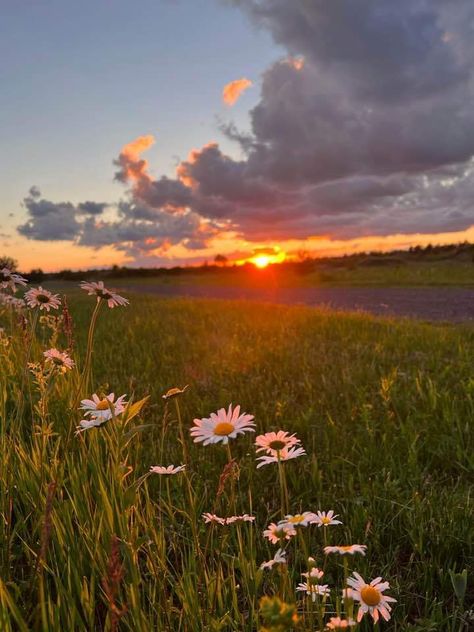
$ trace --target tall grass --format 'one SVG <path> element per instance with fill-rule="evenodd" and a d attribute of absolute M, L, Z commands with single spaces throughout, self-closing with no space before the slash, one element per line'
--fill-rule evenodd
<path fill-rule="evenodd" d="M 473 374 L 474 329 L 375 319 L 366 315 L 338 315 L 328 312 L 241 302 L 167 300 L 134 296 L 129 308 L 100 311 L 90 360 L 92 392 L 126 394 L 133 402 L 121 417 L 75 436 L 74 431 L 81 417 L 74 404 L 78 389 L 86 396 L 78 374 L 87 362 L 87 336 L 94 300 L 73 294 L 68 300 L 74 323 L 73 333 L 54 317 L 39 317 L 30 352 L 28 335 L 34 319 L 3 310 L 0 352 L 0 468 L 0 629 L 47 631 L 254 630 L 265 624 L 270 629 L 321 630 L 320 604 L 294 594 L 310 554 L 325 571 L 324 582 L 342 588 L 345 571 L 342 557 L 322 555 L 323 544 L 367 544 L 367 557 L 349 558 L 350 567 L 369 579 L 380 575 L 391 582 L 390 594 L 398 599 L 391 621 L 380 625 L 386 630 L 468 630 L 474 621 L 468 609 L 472 590 L 463 596 L 461 572 L 471 564 L 474 383 Z M 188 433 L 193 421 L 231 402 L 254 414 L 258 432 L 282 429 L 297 433 L 309 455 L 283 464 L 290 512 L 336 509 L 344 525 L 301 530 L 287 545 L 288 565 L 260 571 L 260 563 L 273 557 L 276 547 L 262 537 L 262 530 L 282 516 L 277 465 L 256 470 L 253 437 L 248 434 L 232 442 L 232 466 L 225 447 L 194 445 Z M 71 353 L 79 368 L 41 384 L 42 368 L 22 379 L 26 361 L 41 363 L 42 351 L 52 346 L 64 349 L 74 343 Z M 263 616 L 274 606 L 259 599 L 276 594 L 289 605 L 287 627 L 272 627 Z M 202 513 L 233 514 L 254 514 L 256 522 L 225 526 L 204 524 Z M 167 477 L 149 474 L 149 466 L 187 463 L 186 472 Z M 175 399 L 161 398 L 171 387 L 190 387 Z M 324 619 L 342 604 L 331 597 Z M 358 629 L 373 629 L 367 616 Z"/>

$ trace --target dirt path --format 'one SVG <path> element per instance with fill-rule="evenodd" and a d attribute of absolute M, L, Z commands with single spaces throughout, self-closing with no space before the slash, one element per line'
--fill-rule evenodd
<path fill-rule="evenodd" d="M 379 315 L 406 316 L 432 321 L 442 321 L 459 322 L 474 321 L 474 289 L 458 288 L 326 288 L 308 287 L 265 289 L 200 285 L 150 285 L 144 286 L 122 283 L 122 288 L 143 293 L 150 293 L 166 297 L 175 297 L 180 296 L 206 298 L 259 300 L 287 304 L 302 304 L 316 306 L 326 306 L 334 309 L 347 311 L 362 310 Z"/>

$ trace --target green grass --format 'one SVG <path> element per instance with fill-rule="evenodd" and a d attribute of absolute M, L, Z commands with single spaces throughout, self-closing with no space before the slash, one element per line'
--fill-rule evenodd
<path fill-rule="evenodd" d="M 219 476 L 228 459 L 224 447 L 186 444 L 190 455 L 188 476 L 141 478 L 153 464 L 183 463 L 174 401 L 167 406 L 161 396 L 169 387 L 190 385 L 178 402 L 185 426 L 231 402 L 254 414 L 259 432 L 282 429 L 297 433 L 309 456 L 285 463 L 291 512 L 335 509 L 345 524 L 327 529 L 330 543 L 365 543 L 368 557 L 351 559 L 351 566 L 368 579 L 381 575 L 392 584 L 389 593 L 397 599 L 392 620 L 381 628 L 395 631 L 469 630 L 468 596 L 461 607 L 455 597 L 449 571 L 459 573 L 472 562 L 472 421 L 474 413 L 474 328 L 434 326 L 409 321 L 382 320 L 363 315 L 335 315 L 328 311 L 245 302 L 167 300 L 133 294 L 130 307 L 100 312 L 93 356 L 93 390 L 151 398 L 140 414 L 124 426 L 117 420 L 73 438 L 71 431 L 80 418 L 68 409 L 76 384 L 74 375 L 58 377 L 48 396 L 48 412 L 30 411 L 28 389 L 21 387 L 20 329 L 11 345 L 0 348 L 1 483 L 0 619 L 2 630 L 112 630 L 111 600 L 104 589 L 103 578 L 112 575 L 111 540 L 117 535 L 123 574 L 117 573 L 117 608 L 126 607 L 117 629 L 138 632 L 154 630 L 257 630 L 258 599 L 279 592 L 288 601 L 295 601 L 294 587 L 305 569 L 302 541 L 296 538 L 289 543 L 288 578 L 275 571 L 256 571 L 277 549 L 261 537 L 262 530 L 281 513 L 277 466 L 255 469 L 255 455 L 250 434 L 232 441 L 231 449 L 239 464 L 236 510 L 256 515 L 256 526 L 208 528 L 199 517 L 205 510 L 228 516 L 232 499 L 229 482 L 224 494 L 216 499 Z M 75 324 L 75 358 L 81 363 L 93 301 L 73 294 L 69 301 Z M 322 530 L 314 526 L 304 531 L 304 545 L 322 566 Z M 341 582 L 340 558 L 327 559 L 325 583 Z M 32 357 L 37 361 L 48 344 L 50 331 L 42 324 Z M 45 510 L 50 482 L 58 483 L 49 510 Z M 307 612 L 302 630 L 320 629 Z M 25 393 L 22 416 L 15 411 Z M 472 602 L 472 571 L 469 567 L 470 596 Z M 62 333 L 56 346 L 65 348 Z M 366 621 L 359 630 L 373 629 Z"/>

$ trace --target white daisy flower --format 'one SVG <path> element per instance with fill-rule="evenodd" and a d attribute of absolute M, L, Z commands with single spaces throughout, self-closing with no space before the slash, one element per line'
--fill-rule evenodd
<path fill-rule="evenodd" d="M 316 567 L 312 567 L 309 572 L 306 572 L 302 573 L 302 576 L 305 577 L 308 583 L 317 583 L 324 575 L 324 571 Z"/>
<path fill-rule="evenodd" d="M 194 425 L 189 432 L 194 438 L 194 442 L 203 442 L 204 446 L 220 442 L 227 444 L 230 439 L 234 439 L 240 434 L 247 432 L 254 432 L 255 423 L 253 422 L 254 416 L 246 413 L 240 414 L 240 405 L 236 406 L 233 411 L 231 403 L 227 411 L 223 408 L 219 409 L 216 413 L 211 413 L 210 418 L 194 419 Z"/>
<path fill-rule="evenodd" d="M 19 274 L 15 273 L 8 268 L 6 266 L 0 270 L 0 288 L 4 289 L 9 288 L 16 293 L 17 285 L 22 286 L 26 286 L 27 280 Z"/>
<path fill-rule="evenodd" d="M 342 601 L 351 600 L 353 601 L 354 599 L 354 592 L 352 588 L 344 588 L 342 591 Z"/>
<path fill-rule="evenodd" d="M 359 602 L 359 608 L 357 616 L 357 620 L 359 623 L 366 613 L 370 613 L 375 623 L 379 620 L 380 614 L 386 622 L 390 619 L 391 608 L 390 603 L 398 601 L 392 597 L 384 595 L 383 592 L 389 588 L 389 582 L 383 582 L 381 577 L 374 578 L 368 585 L 359 573 L 354 572 L 352 577 L 347 580 L 348 585 L 354 590 L 353 599 Z"/>
<path fill-rule="evenodd" d="M 272 544 L 276 544 L 284 539 L 288 540 L 292 538 L 297 533 L 293 525 L 289 524 L 280 524 L 272 523 L 268 525 L 267 529 L 263 531 L 263 536 L 267 538 Z"/>
<path fill-rule="evenodd" d="M 314 522 L 319 526 L 317 527 L 341 524 L 343 523 L 341 521 L 334 519 L 337 518 L 337 513 L 335 516 L 333 510 L 331 510 L 326 513 L 326 512 L 317 511 L 317 518 Z"/>
<path fill-rule="evenodd" d="M 39 307 L 40 311 L 44 309 L 49 312 L 51 308 L 58 309 L 61 303 L 58 294 L 54 294 L 47 290 L 45 290 L 40 286 L 37 288 L 33 288 L 25 293 L 24 297 L 29 307 L 32 308 Z"/>
<path fill-rule="evenodd" d="M 258 462 L 257 469 L 265 465 L 273 463 L 278 463 L 279 459 L 282 462 L 297 458 L 300 456 L 306 455 L 304 448 L 300 447 L 293 447 L 288 450 L 284 449 L 277 455 L 266 455 L 258 457 L 257 460 Z"/>
<path fill-rule="evenodd" d="M 331 617 L 329 621 L 326 626 L 328 630 L 342 630 L 347 629 L 356 625 L 356 621 L 350 618 L 348 619 L 342 619 L 339 617 Z"/>
<path fill-rule="evenodd" d="M 279 564 L 287 564 L 286 555 L 286 550 L 279 548 L 275 554 L 273 559 L 262 563 L 259 568 L 263 570 L 266 569 L 271 569 L 274 565 Z"/>
<path fill-rule="evenodd" d="M 122 395 L 114 402 L 115 396 L 114 392 L 101 399 L 97 394 L 93 394 L 91 399 L 85 399 L 81 401 L 80 409 L 84 411 L 84 415 L 105 421 L 117 416 L 125 411 L 126 403 L 124 400 L 127 395 Z"/>
<path fill-rule="evenodd" d="M 98 427 L 103 424 L 108 420 L 103 418 L 97 418 L 93 417 L 90 419 L 85 419 L 81 420 L 79 424 L 76 428 L 76 435 L 94 427 Z"/>
<path fill-rule="evenodd" d="M 26 307 L 26 302 L 22 299 L 20 299 L 10 295 L 0 294 L 0 303 L 3 304 L 8 305 L 19 311 L 20 310 Z"/>
<path fill-rule="evenodd" d="M 106 301 L 109 308 L 113 308 L 117 306 L 125 306 L 130 302 L 125 298 L 105 287 L 103 281 L 95 282 L 86 282 L 84 281 L 80 283 L 81 289 L 87 291 L 89 295 L 94 295 L 97 297 L 97 301 L 104 300 Z"/>
<path fill-rule="evenodd" d="M 45 358 L 47 363 L 51 364 L 63 373 L 73 368 L 75 364 L 74 362 L 66 352 L 62 352 L 55 348 L 53 348 L 44 352 L 43 355 Z"/>
<path fill-rule="evenodd" d="M 257 447 L 256 452 L 260 452 L 264 451 L 273 456 L 277 456 L 279 451 L 286 450 L 296 445 L 300 444 L 300 440 L 293 434 L 291 435 L 286 431 L 281 430 L 277 432 L 269 432 L 256 437 L 255 444 Z"/>
<path fill-rule="evenodd" d="M 311 596 L 313 602 L 316 601 L 317 597 L 321 596 L 324 598 L 331 594 L 328 585 L 311 584 L 309 581 L 304 583 L 299 583 L 296 589 L 297 592 L 305 592 L 309 596 Z"/>
<path fill-rule="evenodd" d="M 185 470 L 186 465 L 182 465 L 178 466 L 171 465 L 167 466 L 150 466 L 150 472 L 161 475 L 172 475 L 176 474 Z"/>
<path fill-rule="evenodd" d="M 307 526 L 310 524 L 314 523 L 316 516 L 317 515 L 312 512 L 307 511 L 302 513 L 294 515 L 287 515 L 284 519 L 279 522 L 280 525 L 284 525 L 288 524 L 294 527 L 299 526 Z"/>
<path fill-rule="evenodd" d="M 334 546 L 328 546 L 324 547 L 324 553 L 326 554 L 337 553 L 341 555 L 345 555 L 348 554 L 353 555 L 356 553 L 366 556 L 365 555 L 367 547 L 366 545 L 352 544 L 354 545 Z"/>
<path fill-rule="evenodd" d="M 206 524 L 209 523 L 216 523 L 222 525 L 229 525 L 233 524 L 237 522 L 255 522 L 255 517 L 245 514 L 236 516 L 224 517 L 220 517 L 215 514 L 209 513 L 207 512 L 202 514 L 202 516 Z"/>

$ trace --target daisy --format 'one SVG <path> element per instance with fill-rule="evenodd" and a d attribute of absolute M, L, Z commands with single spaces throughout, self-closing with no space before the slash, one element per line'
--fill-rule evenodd
<path fill-rule="evenodd" d="M 222 525 L 228 525 L 232 524 L 236 522 L 253 522 L 256 518 L 247 514 L 243 514 L 243 515 L 227 517 L 223 518 L 211 513 L 206 512 L 206 513 L 201 514 L 206 524 L 209 523 L 216 523 Z"/>
<path fill-rule="evenodd" d="M 171 399 L 177 396 L 182 394 L 187 390 L 188 386 L 187 384 L 183 389 L 176 387 L 169 389 L 166 393 L 162 395 L 162 399 L 166 400 Z"/>
<path fill-rule="evenodd" d="M 124 412 L 126 404 L 125 399 L 126 395 L 121 395 L 114 403 L 115 396 L 114 392 L 101 399 L 97 394 L 93 394 L 91 399 L 85 399 L 81 401 L 80 409 L 85 411 L 83 415 L 93 418 L 105 421 L 117 416 Z"/>
<path fill-rule="evenodd" d="M 76 435 L 81 433 L 89 429 L 94 427 L 98 427 L 103 424 L 108 420 L 104 418 L 98 418 L 94 417 L 90 419 L 85 419 L 81 420 L 79 424 L 76 428 Z"/>
<path fill-rule="evenodd" d="M 125 306 L 130 302 L 125 298 L 106 288 L 105 287 L 103 281 L 95 282 L 86 282 L 84 281 L 80 283 L 81 289 L 87 291 L 89 295 L 96 295 L 98 301 L 103 300 L 107 301 L 108 307 L 113 308 L 117 306 Z"/>
<path fill-rule="evenodd" d="M 336 546 L 328 546 L 324 547 L 324 553 L 326 554 L 337 553 L 343 555 L 348 554 L 353 555 L 356 553 L 360 554 L 364 556 L 366 551 L 367 547 L 366 545 L 352 544 L 354 545 Z"/>
<path fill-rule="evenodd" d="M 367 584 L 360 574 L 354 572 L 352 576 L 346 581 L 354 590 L 353 599 L 358 601 L 360 605 L 357 616 L 357 621 L 360 622 L 365 613 L 370 613 L 375 623 L 379 620 L 379 613 L 386 622 L 390 619 L 391 606 L 388 603 L 398 601 L 392 597 L 384 595 L 383 592 L 389 588 L 389 582 L 383 582 L 381 577 L 378 577 Z"/>
<path fill-rule="evenodd" d="M 312 512 L 307 511 L 300 514 L 292 515 L 287 515 L 284 520 L 279 523 L 284 525 L 289 524 L 293 526 L 293 527 L 298 526 L 307 526 L 315 521 L 316 515 Z"/>
<path fill-rule="evenodd" d="M 25 301 L 23 299 L 15 298 L 14 296 L 8 295 L 0 294 L 0 303 L 11 306 L 12 307 L 17 310 L 19 310 L 23 309 L 26 305 Z"/>
<path fill-rule="evenodd" d="M 167 466 L 150 466 L 150 472 L 157 474 L 164 475 L 172 475 L 176 474 L 185 470 L 186 465 L 174 466 L 174 465 Z"/>
<path fill-rule="evenodd" d="M 219 409 L 216 413 L 211 413 L 210 418 L 194 419 L 194 427 L 191 428 L 190 433 L 194 438 L 194 442 L 203 442 L 203 446 L 220 442 L 227 444 L 230 439 L 234 439 L 240 434 L 247 432 L 254 432 L 255 423 L 253 422 L 254 416 L 246 413 L 240 414 L 240 405 L 236 406 L 232 411 L 232 404 L 230 404 L 227 412 L 224 408 Z"/>
<path fill-rule="evenodd" d="M 271 569 L 274 565 L 279 564 L 287 564 L 286 555 L 286 550 L 279 548 L 275 554 L 273 559 L 262 563 L 260 566 L 261 570 L 267 569 Z"/>
<path fill-rule="evenodd" d="M 342 601 L 349 601 L 349 600 L 353 601 L 354 599 L 354 592 L 352 588 L 344 588 L 342 591 Z"/>
<path fill-rule="evenodd" d="M 57 309 L 60 305 L 59 294 L 53 294 L 40 286 L 37 288 L 33 288 L 25 293 L 24 297 L 29 307 L 32 308 L 39 307 L 40 311 L 44 309 L 49 312 L 50 308 Z"/>
<path fill-rule="evenodd" d="M 287 450 L 296 445 L 300 444 L 300 440 L 295 435 L 291 435 L 286 431 L 281 430 L 276 433 L 272 431 L 256 437 L 255 444 L 257 447 L 256 451 L 260 452 L 264 451 L 273 456 L 277 456 L 279 451 L 280 452 L 285 449 Z"/>
<path fill-rule="evenodd" d="M 292 538 L 297 533 L 293 525 L 289 524 L 279 524 L 271 523 L 263 532 L 263 536 L 267 538 L 272 544 L 276 544 L 284 539 L 288 540 Z"/>
<path fill-rule="evenodd" d="M 346 619 L 342 619 L 339 617 L 331 617 L 326 627 L 330 630 L 337 630 L 346 629 L 356 625 L 356 623 L 352 618 Z"/>
<path fill-rule="evenodd" d="M 304 448 L 300 447 L 293 447 L 288 450 L 284 449 L 275 455 L 267 455 L 258 457 L 257 460 L 258 462 L 257 469 L 265 465 L 273 463 L 277 463 L 279 461 L 285 461 L 300 457 L 301 456 L 306 455 Z"/>
<path fill-rule="evenodd" d="M 43 355 L 46 359 L 46 362 L 52 364 L 56 368 L 63 373 L 73 368 L 75 364 L 74 362 L 66 352 L 62 352 L 55 348 L 53 348 L 44 352 Z"/>
<path fill-rule="evenodd" d="M 25 278 L 20 275 L 15 273 L 5 266 L 4 268 L 0 270 L 0 288 L 4 289 L 9 288 L 14 292 L 16 292 L 16 285 L 26 286 L 27 282 Z"/>
<path fill-rule="evenodd" d="M 326 585 L 312 584 L 308 582 L 303 583 L 299 583 L 296 589 L 297 592 L 304 592 L 312 597 L 313 603 L 318 596 L 327 597 L 330 593 L 330 588 Z"/>
<path fill-rule="evenodd" d="M 319 526 L 317 527 L 341 524 L 343 522 L 336 520 L 337 514 L 335 516 L 333 510 L 328 511 L 330 512 L 325 512 L 317 511 L 317 518 L 314 522 Z"/>
<path fill-rule="evenodd" d="M 316 567 L 314 567 L 308 572 L 302 573 L 302 576 L 306 578 L 307 582 L 311 584 L 316 584 L 324 575 L 324 571 L 323 571 Z"/>

